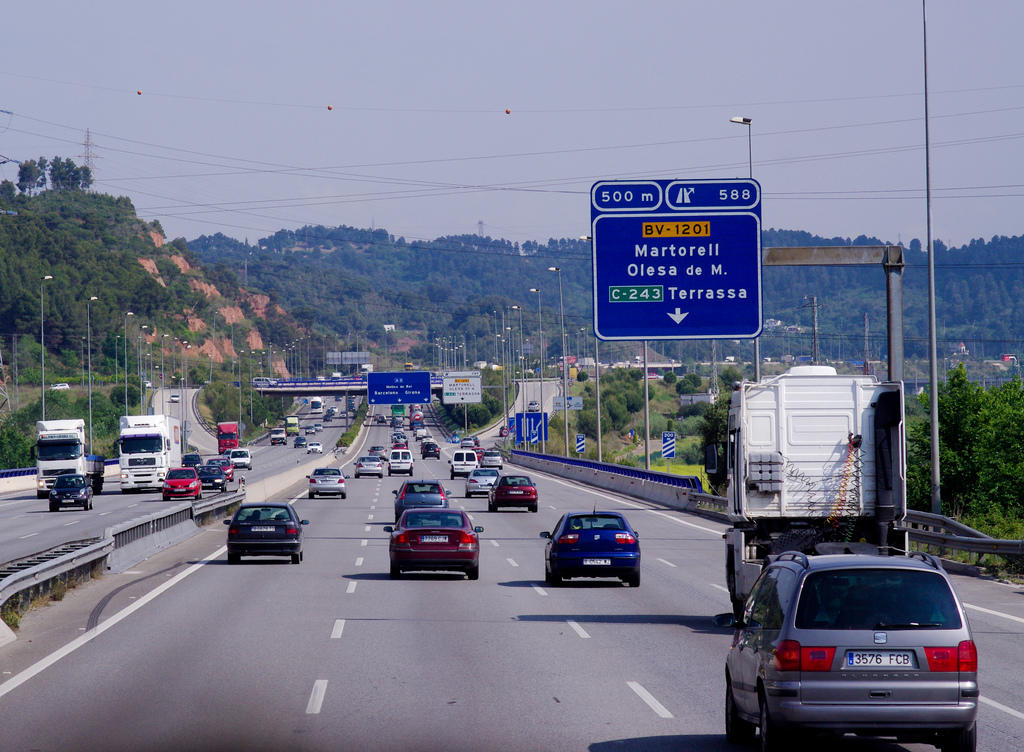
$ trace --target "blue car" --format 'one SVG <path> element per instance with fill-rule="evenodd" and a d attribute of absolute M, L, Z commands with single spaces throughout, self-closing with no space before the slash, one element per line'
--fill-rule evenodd
<path fill-rule="evenodd" d="M 614 577 L 633 587 L 639 587 L 641 553 L 637 534 L 622 514 L 616 512 L 594 511 L 567 513 L 559 520 L 552 531 L 541 532 L 539 537 L 547 539 L 545 555 L 545 580 L 550 585 L 558 585 L 567 577 Z"/>

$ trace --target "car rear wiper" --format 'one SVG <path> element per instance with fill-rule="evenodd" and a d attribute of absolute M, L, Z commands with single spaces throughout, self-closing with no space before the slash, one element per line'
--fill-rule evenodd
<path fill-rule="evenodd" d="M 934 622 L 919 622 L 891 623 L 880 622 L 875 625 L 874 629 L 900 629 L 923 628 L 938 628 L 945 627 L 945 624 Z"/>

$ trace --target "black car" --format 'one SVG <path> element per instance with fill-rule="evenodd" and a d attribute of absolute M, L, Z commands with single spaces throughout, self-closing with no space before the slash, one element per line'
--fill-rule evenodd
<path fill-rule="evenodd" d="M 435 458 L 440 459 L 440 447 L 436 442 L 426 441 L 421 444 L 421 459 L 430 458 Z"/>
<path fill-rule="evenodd" d="M 380 425 L 386 425 L 387 421 L 386 417 L 382 414 L 375 415 L 375 424 Z"/>
<path fill-rule="evenodd" d="M 227 477 L 223 469 L 220 465 L 203 465 L 196 468 L 203 489 L 209 489 L 221 491 L 226 490 L 227 482 Z"/>
<path fill-rule="evenodd" d="M 447 494 L 440 481 L 436 480 L 408 480 L 400 488 L 392 492 L 395 496 L 394 510 L 396 524 L 406 509 L 415 508 L 449 508 Z"/>
<path fill-rule="evenodd" d="M 199 453 L 190 453 L 182 455 L 181 467 L 198 467 L 204 464 L 202 457 Z"/>
<path fill-rule="evenodd" d="M 292 564 L 298 564 L 302 559 L 302 526 L 309 524 L 308 520 L 300 519 L 292 506 L 285 501 L 241 504 L 231 520 L 223 520 L 228 527 L 227 544 L 227 560 L 229 564 L 237 564 L 242 556 L 289 556 Z"/>
<path fill-rule="evenodd" d="M 307 447 L 307 439 L 303 436 L 296 436 L 294 440 L 293 447 L 296 448 L 303 448 Z"/>
<path fill-rule="evenodd" d="M 84 510 L 89 510 L 93 508 L 92 500 L 93 492 L 91 485 L 83 474 L 64 474 L 56 477 L 54 484 L 49 493 L 49 511 L 59 511 L 62 506 L 80 506 Z"/>

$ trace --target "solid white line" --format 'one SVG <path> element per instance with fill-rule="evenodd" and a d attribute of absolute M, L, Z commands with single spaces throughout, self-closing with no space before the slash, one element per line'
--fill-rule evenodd
<path fill-rule="evenodd" d="M 673 568 L 677 568 L 677 565 L 669 561 L 662 558 L 659 558 L 656 560 L 668 566 Z"/>
<path fill-rule="evenodd" d="M 548 594 L 543 588 L 535 584 L 531 586 L 539 595 L 543 596 L 547 596 Z"/>
<path fill-rule="evenodd" d="M 570 620 L 566 623 L 583 639 L 589 639 L 590 635 L 575 621 Z"/>
<path fill-rule="evenodd" d="M 345 624 L 345 619 L 336 619 L 331 633 L 331 639 L 337 639 L 341 638 Z"/>
<path fill-rule="evenodd" d="M 964 603 L 965 608 L 967 608 L 991 615 L 1000 617 L 1020 623 L 1024 623 L 1024 618 L 993 610 L 967 603 Z"/>
<path fill-rule="evenodd" d="M 1024 720 L 1024 713 L 1013 709 L 1001 704 L 986 697 L 982 696 L 978 698 L 981 702 L 1021 720 Z"/>
<path fill-rule="evenodd" d="M 356 567 L 360 567 L 362 566 L 364 562 L 364 558 L 362 557 L 357 557 L 355 561 L 355 565 Z"/>
<path fill-rule="evenodd" d="M 129 616 L 137 610 L 204 566 L 208 561 L 218 558 L 226 551 L 226 546 L 222 546 L 199 562 L 187 568 L 98 625 L 29 667 L 7 681 L 0 685 L 0 697 L 4 696 L 60 660 L 94 639 Z"/>
<path fill-rule="evenodd" d="M 346 593 L 350 594 L 355 592 L 358 583 L 354 581 L 348 583 Z"/>
<path fill-rule="evenodd" d="M 517 562 L 515 560 L 511 558 L 507 558 L 507 562 L 513 567 L 517 567 L 519 566 Z"/>
<path fill-rule="evenodd" d="M 492 539 L 491 538 L 490 543 L 495 547 L 499 547 L 500 544 L 496 540 Z"/>
<path fill-rule="evenodd" d="M 673 718 L 673 715 L 655 698 L 641 685 L 637 682 L 630 680 L 627 684 L 656 714 L 663 718 Z"/>
<path fill-rule="evenodd" d="M 22 536 L 18 538 L 22 540 L 38 535 L 38 533 L 32 533 Z"/>
<path fill-rule="evenodd" d="M 306 714 L 319 714 L 321 710 L 322 705 L 326 691 L 328 680 L 324 679 L 320 679 L 315 681 L 306 709 Z"/>

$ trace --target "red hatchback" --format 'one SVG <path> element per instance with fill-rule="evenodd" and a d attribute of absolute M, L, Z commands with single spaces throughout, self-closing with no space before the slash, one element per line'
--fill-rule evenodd
<path fill-rule="evenodd" d="M 538 493 L 536 485 L 527 475 L 504 475 L 491 487 L 488 504 L 488 511 L 493 512 L 503 506 L 513 506 L 526 507 L 532 512 L 538 512 Z"/>
<path fill-rule="evenodd" d="M 389 545 L 390 561 L 390 577 L 397 580 L 403 571 L 416 570 L 448 570 L 463 571 L 471 581 L 479 578 L 479 533 L 484 531 L 482 526 L 473 527 L 467 515 L 463 511 L 448 509 L 411 509 L 404 512 L 395 526 L 385 526 L 384 531 L 392 534 Z"/>
<path fill-rule="evenodd" d="M 162 499 L 166 501 L 172 498 L 192 498 L 197 500 L 202 498 L 202 484 L 194 467 L 180 467 L 170 469 L 165 477 L 162 488 Z"/>
<path fill-rule="evenodd" d="M 229 457 L 219 456 L 208 460 L 207 464 L 217 464 L 222 468 L 227 478 L 227 481 L 230 482 L 234 480 L 234 473 L 235 467 Z"/>

